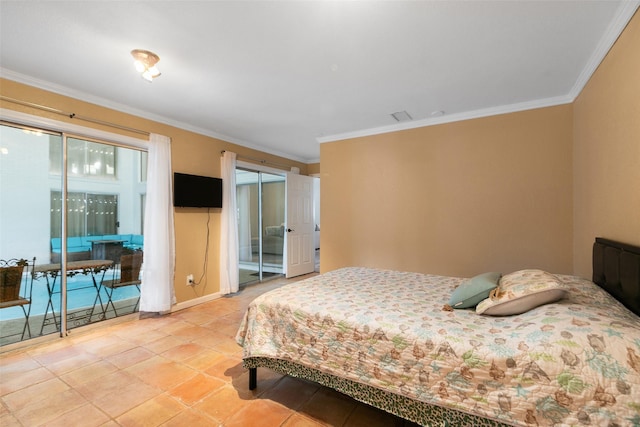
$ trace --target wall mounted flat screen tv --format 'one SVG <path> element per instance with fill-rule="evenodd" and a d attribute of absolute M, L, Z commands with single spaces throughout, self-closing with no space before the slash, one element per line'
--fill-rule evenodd
<path fill-rule="evenodd" d="M 218 178 L 192 175 L 181 173 L 174 173 L 173 189 L 174 191 L 174 206 L 179 207 L 217 208 L 222 208 L 222 179 Z"/>

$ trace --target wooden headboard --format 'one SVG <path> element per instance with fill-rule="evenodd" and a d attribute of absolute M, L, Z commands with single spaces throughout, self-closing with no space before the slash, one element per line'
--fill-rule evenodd
<path fill-rule="evenodd" d="M 596 238 L 593 248 L 593 281 L 608 292 L 632 311 L 640 316 L 640 247 L 601 238 Z"/>

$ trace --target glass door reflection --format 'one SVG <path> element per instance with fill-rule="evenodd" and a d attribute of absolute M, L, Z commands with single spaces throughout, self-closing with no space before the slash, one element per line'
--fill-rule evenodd
<path fill-rule="evenodd" d="M 262 239 L 260 264 L 261 266 L 261 280 L 283 274 L 283 258 L 285 234 L 285 177 L 280 175 L 276 175 L 265 173 L 261 173 L 261 233 Z"/>
<path fill-rule="evenodd" d="M 238 219 L 239 253 L 239 275 L 240 286 L 278 276 L 283 274 L 284 230 L 285 198 L 285 176 L 244 169 L 236 169 L 236 184 Z"/>

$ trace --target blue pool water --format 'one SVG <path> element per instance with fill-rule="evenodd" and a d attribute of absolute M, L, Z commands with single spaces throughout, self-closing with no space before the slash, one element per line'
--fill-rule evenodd
<path fill-rule="evenodd" d="M 67 278 L 67 304 L 68 310 L 86 307 L 92 307 L 96 298 L 97 293 L 90 275 L 77 274 L 75 276 Z M 47 283 L 45 277 L 40 277 L 33 281 L 33 288 L 31 310 L 30 316 L 44 314 L 49 300 L 49 294 L 47 288 Z M 132 298 L 137 298 L 140 294 L 135 286 L 128 286 L 114 290 L 112 300 L 115 301 Z M 0 321 L 18 318 L 24 318 L 24 313 L 20 307 L 13 307 L 0 310 Z M 60 313 L 60 284 L 58 279 L 55 285 L 54 291 L 51 298 L 55 312 Z M 100 293 L 103 305 L 106 305 L 108 298 L 105 288 L 103 288 Z M 105 280 L 112 278 L 112 270 L 106 272 Z M 99 306 L 99 300 L 95 303 Z M 22 296 L 24 289 L 21 289 Z M 97 275 L 98 280 L 100 275 Z"/>

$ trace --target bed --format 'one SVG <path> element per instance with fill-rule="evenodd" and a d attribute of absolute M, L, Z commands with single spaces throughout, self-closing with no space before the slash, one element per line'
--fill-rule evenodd
<path fill-rule="evenodd" d="M 475 308 L 453 309 L 449 303 L 457 291 L 472 282 L 468 279 L 356 267 L 328 272 L 263 294 L 249 305 L 235 339 L 243 348 L 243 365 L 250 370 L 250 388 L 256 388 L 256 368 L 263 367 L 288 375 L 308 379 L 335 389 L 361 401 L 422 425 L 526 426 L 537 425 L 640 425 L 640 284 L 640 248 L 597 237 L 593 247 L 593 281 L 566 275 L 551 275 L 555 284 L 534 295 L 554 295 L 552 301 L 528 307 L 520 314 L 505 315 L 498 309 L 493 316 L 486 313 L 502 306 L 499 298 L 507 298 L 507 305 L 530 300 L 530 295 L 520 300 L 517 286 L 506 288 L 507 277 L 527 277 L 529 270 L 499 277 L 498 284 Z"/>

